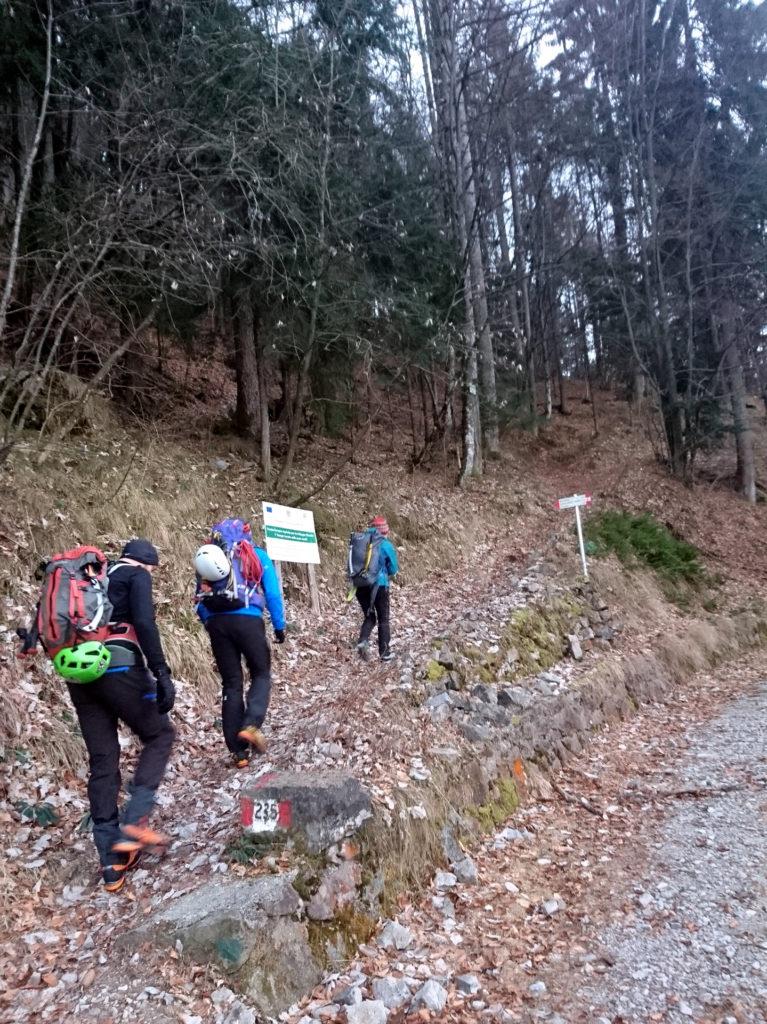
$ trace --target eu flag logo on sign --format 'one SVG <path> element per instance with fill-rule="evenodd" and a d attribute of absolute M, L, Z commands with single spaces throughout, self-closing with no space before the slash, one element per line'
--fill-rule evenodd
<path fill-rule="evenodd" d="M 267 506 L 266 509 L 266 511 L 270 513 L 272 512 L 272 508 L 271 506 Z"/>

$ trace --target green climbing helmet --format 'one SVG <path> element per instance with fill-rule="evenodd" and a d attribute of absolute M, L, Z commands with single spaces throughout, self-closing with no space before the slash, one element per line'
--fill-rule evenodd
<path fill-rule="evenodd" d="M 103 675 L 109 666 L 111 659 L 111 653 L 108 648 L 98 641 L 87 641 L 72 647 L 64 648 L 57 653 L 53 660 L 54 666 L 60 675 L 69 681 L 81 683 L 89 683 L 95 681 Z"/>

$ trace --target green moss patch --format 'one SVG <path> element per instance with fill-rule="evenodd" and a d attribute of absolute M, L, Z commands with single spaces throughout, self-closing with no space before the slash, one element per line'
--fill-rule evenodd
<path fill-rule="evenodd" d="M 520 657 L 506 673 L 506 679 L 511 680 L 545 670 L 558 663 L 567 653 L 567 635 L 573 632 L 576 620 L 583 612 L 583 608 L 577 602 L 560 598 L 547 605 L 532 605 L 514 612 L 504 632 L 500 643 L 505 653 L 515 648 Z"/>
<path fill-rule="evenodd" d="M 446 676 L 447 672 L 446 668 L 434 659 L 430 659 L 426 666 L 425 673 L 425 678 L 431 682 L 435 682 L 441 680 Z"/>
<path fill-rule="evenodd" d="M 376 930 L 376 920 L 351 905 L 340 909 L 331 921 L 324 922 L 308 921 L 307 926 L 309 945 L 315 960 L 326 970 L 339 960 L 349 958 L 357 952 L 359 946 L 368 942 Z"/>
<path fill-rule="evenodd" d="M 282 849 L 286 843 L 286 837 L 279 833 L 268 833 L 264 834 L 250 833 L 242 833 L 230 841 L 223 850 L 223 857 L 227 862 L 246 865 Z"/>
<path fill-rule="evenodd" d="M 483 832 L 492 833 L 514 814 L 520 802 L 520 798 L 516 783 L 512 777 L 501 777 L 496 784 L 496 793 L 493 799 L 482 805 L 466 807 L 467 813 L 477 821 Z"/>
<path fill-rule="evenodd" d="M 465 664 L 458 669 L 465 681 L 493 684 L 499 681 L 506 683 L 551 668 L 565 657 L 568 649 L 567 636 L 575 632 L 577 620 L 584 614 L 585 606 L 574 599 L 560 597 L 547 604 L 529 605 L 514 612 L 505 627 L 496 650 L 484 650 L 475 644 L 468 644 L 459 651 Z M 433 681 L 439 679 L 441 675 L 431 675 L 432 662 L 427 664 L 426 677 Z M 508 658 L 511 651 L 517 652 L 513 658 Z"/>

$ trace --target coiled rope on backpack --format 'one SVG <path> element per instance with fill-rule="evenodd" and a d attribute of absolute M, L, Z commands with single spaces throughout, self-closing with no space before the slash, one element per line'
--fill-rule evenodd
<path fill-rule="evenodd" d="M 237 553 L 243 578 L 247 582 L 253 584 L 260 584 L 263 573 L 261 563 L 251 543 L 246 540 L 238 542 L 237 549 Z"/>

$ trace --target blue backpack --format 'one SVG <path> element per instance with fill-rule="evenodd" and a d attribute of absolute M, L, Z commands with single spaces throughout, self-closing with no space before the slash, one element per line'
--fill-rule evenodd
<path fill-rule="evenodd" d="M 347 565 L 347 577 L 352 586 L 356 588 L 365 587 L 377 587 L 379 575 L 382 567 L 381 546 L 384 539 L 380 533 L 367 530 L 351 534 L 349 542 Z"/>
<path fill-rule="evenodd" d="M 231 611 L 253 606 L 263 609 L 265 604 L 262 588 L 263 566 L 253 546 L 250 524 L 239 519 L 225 519 L 212 526 L 208 543 L 219 545 L 226 555 L 231 567 L 230 575 L 223 580 L 212 583 L 204 582 L 197 575 L 197 599 L 212 613 Z"/>

